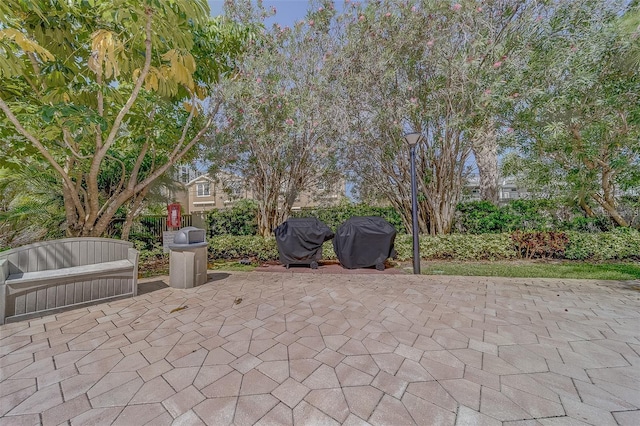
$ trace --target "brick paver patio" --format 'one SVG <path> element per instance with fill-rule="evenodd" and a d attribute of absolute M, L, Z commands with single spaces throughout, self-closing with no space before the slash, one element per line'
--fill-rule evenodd
<path fill-rule="evenodd" d="M 539 279 L 470 278 L 372 274 L 335 275 L 263 272 L 210 274 L 211 282 L 190 290 L 163 288 L 132 298 L 0 327 L 0 425 L 144 425 L 181 424 L 344 425 L 640 425 L 640 283 Z"/>

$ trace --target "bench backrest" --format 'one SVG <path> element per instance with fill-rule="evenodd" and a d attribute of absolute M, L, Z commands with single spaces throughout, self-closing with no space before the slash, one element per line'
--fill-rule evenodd
<path fill-rule="evenodd" d="M 0 259 L 7 259 L 9 263 L 9 274 L 57 269 L 127 259 L 128 255 L 128 249 L 134 246 L 129 242 L 105 238 L 79 237 L 39 242 L 6 251 L 0 253 Z"/>

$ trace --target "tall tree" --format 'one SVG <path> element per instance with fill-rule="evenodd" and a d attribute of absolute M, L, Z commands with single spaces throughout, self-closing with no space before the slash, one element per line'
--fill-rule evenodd
<path fill-rule="evenodd" d="M 624 3 L 600 0 L 560 1 L 547 17 L 541 17 L 539 35 L 523 75 L 522 86 L 525 94 L 516 109 L 515 140 L 520 159 L 512 164 L 521 172 L 526 172 L 532 182 L 549 188 L 555 182 L 563 182 L 561 190 L 572 195 L 588 216 L 593 214 L 593 206 L 600 206 L 619 226 L 628 226 L 628 222 L 617 209 L 618 192 L 640 188 L 640 69 L 629 65 L 629 59 L 637 46 L 637 40 L 620 31 L 621 12 L 625 10 Z"/>
<path fill-rule="evenodd" d="M 323 68 L 333 42 L 330 34 L 332 17 L 335 13 L 330 1 L 314 4 L 304 21 L 297 22 L 293 28 L 275 26 L 265 31 L 244 57 L 239 77 L 225 85 L 225 97 L 224 110 L 226 121 L 220 131 L 211 135 L 217 142 L 218 149 L 211 152 L 215 168 L 230 169 L 245 179 L 258 205 L 258 232 L 264 236 L 271 235 L 273 230 L 288 217 L 292 206 L 300 192 L 327 178 L 335 168 L 335 156 L 331 146 L 336 137 L 330 113 L 332 92 Z M 227 161 L 225 165 L 219 161 L 226 155 Z"/>
<path fill-rule="evenodd" d="M 190 155 L 212 124 L 219 104 L 212 89 L 217 81 L 233 69 L 233 58 L 241 51 L 251 32 L 219 18 L 210 19 L 207 2 L 203 0 L 139 0 L 95 1 L 73 0 L 62 2 L 8 0 L 0 10 L 0 109 L 3 113 L 0 117 L 0 165 L 32 156 L 44 160 L 59 180 L 64 202 L 67 236 L 101 236 L 119 208 L 144 194 L 149 186 L 174 163 Z M 107 182 L 104 175 L 105 169 L 118 179 Z"/>
<path fill-rule="evenodd" d="M 347 39 L 341 77 L 345 84 L 350 103 L 342 105 L 353 129 L 347 149 L 362 187 L 374 187 L 400 211 L 408 228 L 411 221 L 408 150 L 401 135 L 406 132 L 420 132 L 425 136 L 418 148 L 418 171 L 420 199 L 420 230 L 434 234 L 449 232 L 473 151 L 479 168 L 484 196 L 497 202 L 497 136 L 500 126 L 497 106 L 502 100 L 493 87 L 501 84 L 512 54 L 524 44 L 518 38 L 520 24 L 530 13 L 535 3 L 519 1 L 499 0 L 485 2 L 463 1 L 454 4 L 440 0 L 423 0 L 414 2 L 369 2 L 363 5 L 355 5 L 348 11 L 346 35 Z"/>

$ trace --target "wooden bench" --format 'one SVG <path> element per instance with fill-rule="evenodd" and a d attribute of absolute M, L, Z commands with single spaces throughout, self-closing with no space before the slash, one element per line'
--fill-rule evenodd
<path fill-rule="evenodd" d="M 129 242 L 103 238 L 70 238 L 36 243 L 0 253 L 0 323 L 12 322 L 118 298 L 131 297 L 137 295 L 138 253 Z"/>

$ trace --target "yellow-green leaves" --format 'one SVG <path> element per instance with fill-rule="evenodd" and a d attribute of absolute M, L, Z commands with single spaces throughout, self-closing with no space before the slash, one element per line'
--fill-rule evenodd
<path fill-rule="evenodd" d="M 39 56 L 42 62 L 46 62 L 55 60 L 54 56 L 46 49 L 33 40 L 27 37 L 17 29 L 11 28 L 0 29 L 0 59 L 0 75 L 10 77 L 19 75 L 22 71 L 21 61 L 25 59 L 24 54 L 34 54 Z"/>
<path fill-rule="evenodd" d="M 110 30 L 99 29 L 92 34 L 92 38 L 91 55 L 88 61 L 88 67 L 98 75 L 102 74 L 108 79 L 113 77 L 117 78 L 120 72 L 119 57 L 123 51 L 123 45 Z"/>
<path fill-rule="evenodd" d="M 188 52 L 183 52 L 173 49 L 165 53 L 162 57 L 162 59 L 170 63 L 168 73 L 178 84 L 183 85 L 192 90 L 194 86 L 193 73 L 195 72 L 196 66 L 193 56 Z"/>

